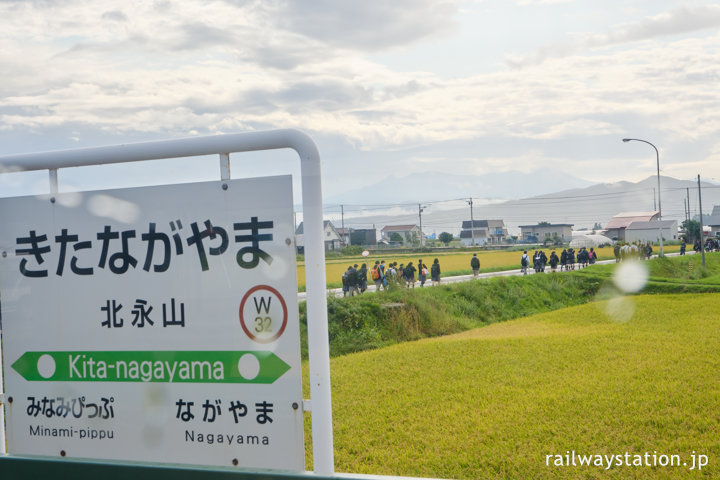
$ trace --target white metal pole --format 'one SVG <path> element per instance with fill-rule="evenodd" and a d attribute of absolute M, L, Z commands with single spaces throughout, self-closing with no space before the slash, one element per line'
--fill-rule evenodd
<path fill-rule="evenodd" d="M 49 169 L 50 194 L 55 195 L 58 193 L 59 189 L 58 184 L 59 184 L 58 179 L 58 172 L 57 168 Z"/>
<path fill-rule="evenodd" d="M 329 346 L 326 287 L 325 256 L 323 230 L 321 182 L 321 161 L 313 143 L 312 149 L 298 150 L 302 164 L 302 194 L 304 229 L 308 332 L 309 369 L 312 410 L 313 464 L 315 473 L 319 475 L 333 475 L 334 469 L 331 390 L 330 385 Z"/>
<path fill-rule="evenodd" d="M 197 156 L 287 148 L 293 148 L 300 156 L 305 242 L 310 383 L 312 403 L 313 460 L 315 473 L 322 475 L 333 475 L 334 467 L 327 311 L 325 259 L 323 232 L 321 178 L 321 164 L 317 147 L 309 136 L 297 130 L 283 129 L 277 130 L 231 134 L 69 150 L 0 156 L 0 167 L 11 167 L 15 170 L 26 171 L 84 166 Z"/>
<path fill-rule="evenodd" d="M 5 418 L 4 411 L 5 407 L 4 392 L 3 386 L 4 384 L 2 354 L 2 327 L 0 323 L 0 455 L 6 454 L 7 452 L 5 437 Z"/>
<path fill-rule="evenodd" d="M 230 159 L 229 153 L 221 153 L 219 156 L 220 164 L 221 180 L 231 180 Z"/>

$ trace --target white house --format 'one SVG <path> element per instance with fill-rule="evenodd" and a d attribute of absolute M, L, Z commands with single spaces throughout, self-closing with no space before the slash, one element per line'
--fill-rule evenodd
<path fill-rule="evenodd" d="M 664 241 L 678 239 L 678 228 L 676 220 L 663 220 L 661 221 L 655 220 L 653 221 L 636 221 L 629 224 L 625 229 L 624 238 L 625 242 L 632 243 L 636 242 L 647 243 L 645 242 L 659 243 L 661 233 Z"/>
<path fill-rule="evenodd" d="M 382 239 L 388 242 L 392 241 L 392 237 L 395 232 L 400 236 L 403 245 L 411 244 L 416 241 L 419 242 L 421 234 L 420 229 L 417 225 L 390 225 L 383 227 L 381 231 Z"/>
<path fill-rule="evenodd" d="M 461 244 L 465 246 L 471 246 L 474 239 L 474 244 L 482 246 L 487 243 L 496 244 L 503 243 L 508 235 L 508 231 L 505 227 L 503 220 L 472 220 L 472 221 L 462 221 L 462 229 L 460 233 Z"/>
<path fill-rule="evenodd" d="M 342 239 L 333 225 L 331 221 L 323 221 L 324 232 L 323 237 L 326 251 L 332 251 L 341 249 L 343 244 Z M 296 246 L 300 254 L 304 251 L 304 235 L 303 224 L 302 221 L 295 231 Z"/>
<path fill-rule="evenodd" d="M 543 242 L 548 239 L 560 238 L 564 242 L 568 242 L 572 240 L 572 230 L 573 224 L 556 224 L 542 223 L 544 224 L 528 225 L 521 225 L 521 239 L 526 240 L 539 242 Z"/>

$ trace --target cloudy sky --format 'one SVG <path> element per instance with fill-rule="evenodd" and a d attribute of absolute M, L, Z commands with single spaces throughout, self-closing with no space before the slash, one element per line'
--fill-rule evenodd
<path fill-rule="evenodd" d="M 513 170 L 563 172 L 594 182 L 638 181 L 656 173 L 654 152 L 647 144 L 620 142 L 626 136 L 649 140 L 660 148 L 662 174 L 682 179 L 720 177 L 720 4 L 705 1 L 643 0 L 446 0 L 222 0 L 142 1 L 0 0 L 0 155 L 278 128 L 299 128 L 314 137 L 323 158 L 324 191 L 328 196 L 372 184 L 387 176 L 442 172 L 470 175 Z M 60 173 L 61 188 L 98 188 L 218 178 L 217 160 L 195 160 L 162 165 L 72 169 Z M 280 152 L 233 156 L 234 177 L 300 171 L 293 152 Z M 47 189 L 46 174 L 0 174 L 0 195 L 23 193 L 29 186 Z M 483 192 L 461 192 L 480 197 Z"/>

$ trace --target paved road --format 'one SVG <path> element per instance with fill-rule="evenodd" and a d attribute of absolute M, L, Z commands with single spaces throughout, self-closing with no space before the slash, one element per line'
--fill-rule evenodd
<path fill-rule="evenodd" d="M 518 276 L 522 275 L 522 269 L 514 269 L 514 270 L 480 273 L 477 278 L 487 278 L 505 276 Z M 468 281 L 473 279 L 473 274 L 465 275 L 445 277 L 441 277 L 441 285 L 446 284 Z M 342 288 L 333 288 L 328 290 L 328 294 L 331 294 L 338 298 L 343 297 Z M 615 259 L 598 261 L 595 264 L 606 264 L 615 263 Z M 368 282 L 373 284 L 368 286 L 367 292 L 375 292 L 376 288 L 372 280 Z M 298 292 L 298 300 L 303 301 L 306 299 L 306 292 Z M 533 268 L 528 268 L 528 275 L 535 274 Z M 679 253 L 669 253 L 665 256 L 679 256 Z M 429 279 L 424 286 L 431 287 L 432 285 Z M 685 253 L 688 255 L 696 254 L 692 250 Z M 546 267 L 545 273 L 550 273 L 550 268 Z M 420 288 L 419 282 L 416 282 L 416 287 Z"/>

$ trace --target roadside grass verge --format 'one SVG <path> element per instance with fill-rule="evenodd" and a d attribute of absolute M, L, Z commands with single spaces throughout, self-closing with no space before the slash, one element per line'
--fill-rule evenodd
<path fill-rule="evenodd" d="M 692 255 L 672 257 L 655 258 L 650 261 L 639 263 L 647 268 L 648 274 L 648 280 L 642 292 L 647 293 L 699 293 L 716 291 L 720 282 L 720 252 L 706 253 L 706 268 L 702 269 L 702 261 L 700 255 Z M 611 279 L 618 265 L 596 265 L 590 270 L 584 269 L 578 272 L 582 275 L 586 274 L 598 278 Z"/>
<path fill-rule="evenodd" d="M 477 280 L 430 288 L 399 289 L 353 297 L 341 298 L 328 297 L 328 322 L 331 357 L 369 349 L 378 348 L 397 343 L 464 331 L 469 329 L 536 313 L 556 310 L 565 306 L 585 303 L 594 296 L 600 288 L 601 282 L 591 277 L 570 274 L 566 275 L 535 275 L 524 277 L 501 277 Z M 303 339 L 303 357 L 307 359 L 307 318 L 304 302 L 300 307 L 301 332 Z"/>
<path fill-rule="evenodd" d="M 606 314 L 608 302 L 596 302 L 496 324 L 450 336 L 400 344 L 391 347 L 333 358 L 331 363 L 336 471 L 343 472 L 463 479 L 550 478 L 715 478 L 719 477 L 720 437 L 720 317 L 716 313 L 720 294 L 702 295 L 644 295 L 629 297 L 635 312 L 626 323 Z M 570 450 L 583 454 L 679 454 L 686 467 L 559 467 L 546 464 L 546 455 L 563 455 Z M 708 455 L 711 463 L 702 472 L 689 471 L 692 452 Z M 311 468 L 309 433 L 307 468 Z"/>

